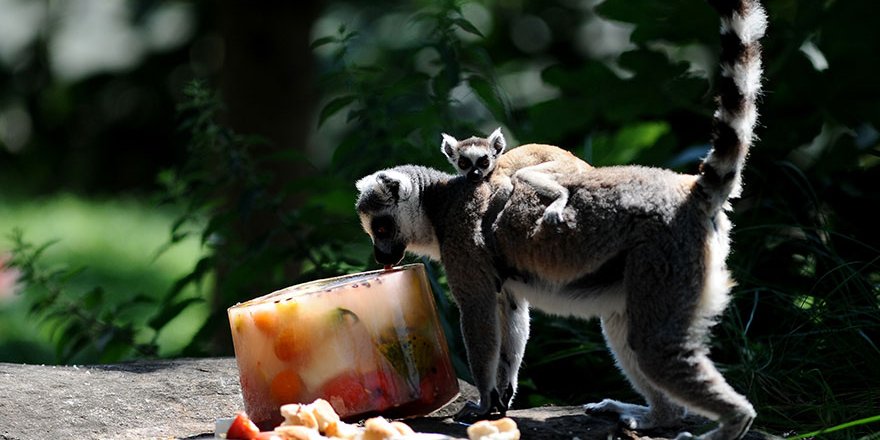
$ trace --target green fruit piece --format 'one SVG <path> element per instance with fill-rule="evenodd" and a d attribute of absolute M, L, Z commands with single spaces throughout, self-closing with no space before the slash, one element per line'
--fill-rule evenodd
<path fill-rule="evenodd" d="M 420 378 L 427 374 L 436 361 L 436 351 L 431 338 L 413 328 L 407 328 L 403 335 L 399 335 L 395 328 L 390 328 L 378 336 L 378 349 L 400 376 L 404 378 L 410 386 L 414 388 L 418 386 Z"/>
<path fill-rule="evenodd" d="M 348 309 L 340 307 L 337 308 L 328 313 L 328 318 L 333 325 L 346 325 L 350 326 L 359 323 L 360 319 L 357 314 Z"/>

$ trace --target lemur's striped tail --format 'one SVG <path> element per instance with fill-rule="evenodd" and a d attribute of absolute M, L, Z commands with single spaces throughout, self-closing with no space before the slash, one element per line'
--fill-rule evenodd
<path fill-rule="evenodd" d="M 766 14 L 758 0 L 708 0 L 721 16 L 721 32 L 720 76 L 717 82 L 718 104 L 714 117 L 713 147 L 701 166 L 701 183 L 718 207 L 724 205 L 728 198 L 739 196 L 741 188 L 741 173 L 750 147 L 754 138 L 753 131 L 758 116 L 756 102 L 761 91 L 762 68 L 760 39 L 764 34 L 767 22 Z"/>

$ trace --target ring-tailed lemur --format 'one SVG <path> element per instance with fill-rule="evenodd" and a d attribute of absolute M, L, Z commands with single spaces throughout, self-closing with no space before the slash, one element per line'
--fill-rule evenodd
<path fill-rule="evenodd" d="M 449 286 L 461 312 L 461 324 L 471 371 L 480 395 L 480 403 L 467 406 L 458 418 L 476 420 L 506 409 L 527 335 L 529 304 L 555 314 L 600 318 L 605 338 L 621 370 L 649 404 L 640 406 L 608 400 L 586 406 L 586 411 L 616 413 L 629 428 L 640 429 L 677 424 L 687 409 L 719 422 L 718 427 L 701 437 L 709 439 L 736 439 L 745 434 L 756 414 L 752 405 L 726 382 L 708 356 L 707 333 L 728 303 L 731 280 L 724 261 L 729 251 L 728 199 L 739 194 L 742 168 L 752 142 L 762 73 L 759 41 L 766 27 L 766 14 L 757 0 L 709 0 L 721 16 L 721 75 L 718 81 L 719 105 L 714 118 L 713 148 L 703 162 L 699 175 L 685 175 L 662 169 L 633 166 L 600 167 L 559 179 L 568 190 L 577 228 L 544 228 L 530 238 L 529 234 L 546 209 L 540 197 L 526 185 L 517 186 L 498 215 L 486 216 L 493 188 L 490 181 L 475 185 L 465 178 L 418 166 L 401 166 L 369 175 L 356 182 L 359 193 L 356 207 L 364 228 L 373 240 L 376 259 L 382 264 L 397 264 L 407 250 L 441 260 L 445 268 Z"/>
<path fill-rule="evenodd" d="M 558 225 L 565 222 L 564 209 L 568 203 L 569 191 L 558 183 L 559 177 L 588 170 L 591 166 L 568 151 L 555 146 L 543 144 L 528 144 L 506 151 L 506 141 L 499 127 L 486 138 L 473 137 L 460 141 L 446 134 L 442 134 L 441 151 L 455 168 L 472 182 L 480 182 L 485 179 L 490 179 L 495 192 L 493 198 L 506 201 L 515 184 L 528 184 L 540 195 L 553 201 L 547 207 L 534 232 L 544 224 L 551 225 Z"/>

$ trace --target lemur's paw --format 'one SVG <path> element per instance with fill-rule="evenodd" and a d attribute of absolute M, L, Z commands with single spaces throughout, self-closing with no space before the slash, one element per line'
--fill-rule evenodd
<path fill-rule="evenodd" d="M 657 426 L 650 416 L 650 412 L 649 407 L 624 403 L 610 399 L 604 399 L 603 401 L 584 405 L 584 409 L 587 414 L 614 414 L 618 416 L 618 421 L 622 427 L 635 430 L 638 429 L 649 429 Z"/>
<path fill-rule="evenodd" d="M 488 398 L 482 399 L 479 404 L 469 400 L 465 405 L 453 418 L 456 422 L 471 423 L 481 420 L 492 420 L 505 417 L 507 409 L 507 403 L 502 401 L 499 392 L 493 389 L 490 393 Z"/>
<path fill-rule="evenodd" d="M 548 207 L 544 212 L 542 220 L 542 223 L 547 226 L 559 226 L 567 222 L 566 221 L 564 213 L 564 209 L 560 208 L 559 209 L 551 207 Z"/>
<path fill-rule="evenodd" d="M 457 412 L 453 417 L 456 422 L 471 423 L 478 421 L 485 415 L 485 410 L 481 409 L 478 403 L 471 401 L 467 401 L 462 409 Z"/>
<path fill-rule="evenodd" d="M 585 404 L 583 407 L 586 413 L 591 414 L 599 414 L 608 413 L 619 414 L 626 411 L 630 407 L 638 407 L 638 406 L 621 402 L 611 399 L 605 399 L 600 402 Z M 645 412 L 647 412 L 647 408 L 644 406 Z"/>
<path fill-rule="evenodd" d="M 533 229 L 529 235 L 530 238 L 541 232 L 546 228 L 550 228 L 553 230 L 559 231 L 563 228 L 575 229 L 577 225 L 575 219 L 575 217 L 571 209 L 566 210 L 565 207 L 558 208 L 551 205 L 550 207 L 546 208 L 542 217 L 537 220 Z"/>
<path fill-rule="evenodd" d="M 500 398 L 500 405 L 504 405 L 505 412 L 513 399 L 515 392 L 515 390 L 512 384 L 508 384 Z"/>
<path fill-rule="evenodd" d="M 498 413 L 494 413 L 488 408 L 482 408 L 480 404 L 469 400 L 465 405 L 453 418 L 456 422 L 466 423 L 470 424 L 481 420 L 485 420 L 502 418 L 505 415 Z"/>

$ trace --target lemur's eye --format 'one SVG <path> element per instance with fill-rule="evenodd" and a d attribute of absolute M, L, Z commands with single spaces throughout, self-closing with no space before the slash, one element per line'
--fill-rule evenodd
<path fill-rule="evenodd" d="M 458 165 L 460 169 L 465 170 L 471 168 L 472 164 L 470 160 L 466 158 L 460 158 L 458 161 Z"/>
<path fill-rule="evenodd" d="M 393 226 L 392 222 L 389 217 L 383 217 L 378 218 L 374 220 L 372 226 L 373 234 L 375 238 L 382 239 L 387 238 L 391 236 L 393 232 Z"/>
<path fill-rule="evenodd" d="M 480 168 L 485 169 L 489 167 L 490 163 L 490 162 L 487 156 L 482 156 L 482 157 L 478 159 L 477 164 Z"/>

